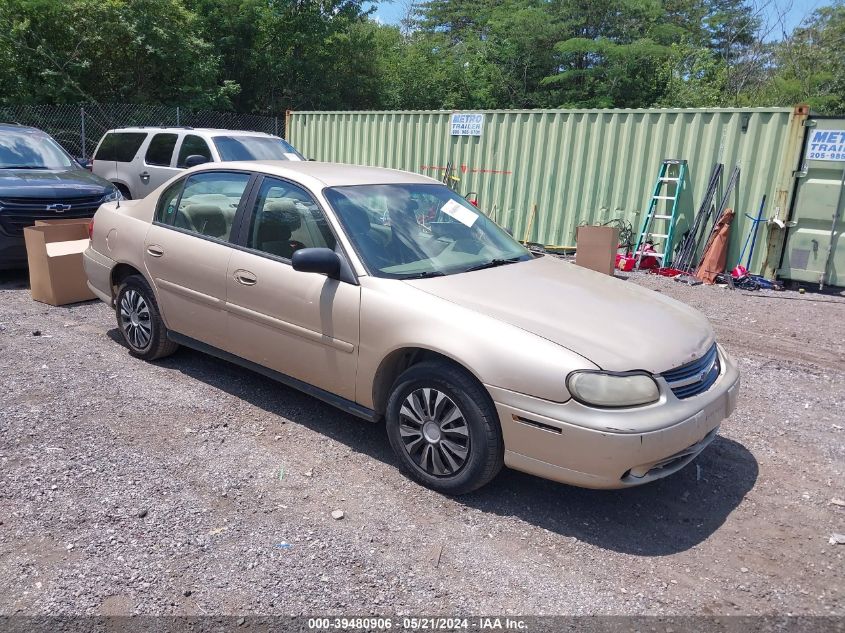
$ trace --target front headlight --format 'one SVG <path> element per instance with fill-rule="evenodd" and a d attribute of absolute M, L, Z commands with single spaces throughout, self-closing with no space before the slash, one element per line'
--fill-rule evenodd
<path fill-rule="evenodd" d="M 125 200 L 119 189 L 115 188 L 115 189 L 104 197 L 102 201 L 103 203 L 108 202 L 120 200 Z"/>
<path fill-rule="evenodd" d="M 567 378 L 567 387 L 571 395 L 578 401 L 587 405 L 601 407 L 620 407 L 639 406 L 652 403 L 659 399 L 659 389 L 654 379 L 648 373 L 638 372 L 614 373 L 588 370 L 571 372 Z"/>

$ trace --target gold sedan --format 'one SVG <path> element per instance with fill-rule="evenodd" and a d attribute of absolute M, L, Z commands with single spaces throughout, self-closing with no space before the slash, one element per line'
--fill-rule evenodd
<path fill-rule="evenodd" d="M 504 465 L 565 483 L 594 488 L 617 488 L 642 484 L 678 471 L 706 447 L 735 406 L 740 380 L 735 364 L 715 341 L 713 330 L 701 313 L 664 296 L 548 256 L 531 253 L 455 192 L 427 177 L 394 170 L 312 162 L 251 162 L 201 165 L 178 176 L 143 199 L 104 204 L 96 214 L 84 260 L 91 290 L 115 309 L 118 326 L 132 355 L 151 361 L 185 345 L 243 365 L 370 421 L 383 422 L 401 470 L 421 483 L 444 493 L 462 494 L 488 483 Z"/>

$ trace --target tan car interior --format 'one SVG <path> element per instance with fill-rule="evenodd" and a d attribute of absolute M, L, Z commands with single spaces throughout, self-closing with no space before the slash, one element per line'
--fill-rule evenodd
<path fill-rule="evenodd" d="M 231 231 L 240 197 L 231 197 L 221 194 L 199 194 L 182 198 L 175 220 L 175 226 L 193 231 L 208 236 L 226 240 L 230 238 Z"/>
<path fill-rule="evenodd" d="M 312 200 L 296 197 L 297 191 L 283 191 L 279 188 L 272 188 L 269 195 L 258 200 L 259 209 L 252 218 L 247 246 L 289 260 L 296 249 L 307 247 L 323 247 L 334 248 L 335 240 L 326 223 L 317 221 L 323 216 Z M 222 193 L 202 193 L 192 194 L 186 191 L 181 198 L 174 222 L 175 226 L 207 236 L 225 240 L 233 239 L 231 233 L 242 192 L 226 195 Z M 283 196 L 273 196 L 272 193 L 283 193 Z"/>
<path fill-rule="evenodd" d="M 285 197 L 266 197 L 263 202 L 259 199 L 261 209 L 255 214 L 251 227 L 247 245 L 258 250 L 287 259 L 291 258 L 295 250 L 307 247 L 322 247 L 335 248 L 334 238 L 326 225 L 321 229 L 316 218 L 321 218 L 322 214 L 312 201 L 290 197 L 291 192 L 287 192 Z"/>

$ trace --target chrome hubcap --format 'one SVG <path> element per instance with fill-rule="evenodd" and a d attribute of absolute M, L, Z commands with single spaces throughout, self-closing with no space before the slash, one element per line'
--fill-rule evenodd
<path fill-rule="evenodd" d="M 406 397 L 401 407 L 399 424 L 400 434 L 406 451 L 416 465 L 426 472 L 436 476 L 450 476 L 456 474 L 465 464 L 469 455 L 470 440 L 468 426 L 462 413 L 454 401 L 443 393 L 431 388 L 422 388 L 414 391 Z"/>
<path fill-rule="evenodd" d="M 127 290 L 122 296 L 120 304 L 120 317 L 121 327 L 127 341 L 136 349 L 145 349 L 150 342 L 152 331 L 149 308 L 143 296 L 135 290 Z"/>

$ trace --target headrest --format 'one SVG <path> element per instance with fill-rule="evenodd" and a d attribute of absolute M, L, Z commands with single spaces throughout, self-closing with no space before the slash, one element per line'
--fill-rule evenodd
<path fill-rule="evenodd" d="M 223 237 L 228 231 L 228 227 L 225 216 L 219 206 L 210 204 L 197 204 L 188 206 L 185 211 L 198 231 L 205 235 L 216 237 Z"/>
<path fill-rule="evenodd" d="M 341 206 L 342 217 L 348 225 L 351 233 L 358 234 L 367 232 L 371 229 L 371 225 L 369 217 L 366 211 L 356 205 L 350 204 Z"/>
<path fill-rule="evenodd" d="M 290 212 L 298 213 L 297 212 L 295 201 L 289 198 L 276 198 L 272 199 L 268 199 L 265 203 L 264 208 L 265 212 L 269 211 Z"/>
<path fill-rule="evenodd" d="M 301 225 L 302 218 L 293 201 L 285 198 L 266 201 L 263 212 L 261 215 L 261 225 L 276 225 L 283 224 L 292 231 L 298 229 Z"/>

